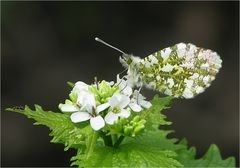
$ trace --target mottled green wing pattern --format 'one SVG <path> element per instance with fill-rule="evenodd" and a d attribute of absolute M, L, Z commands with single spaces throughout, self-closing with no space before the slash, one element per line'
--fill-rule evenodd
<path fill-rule="evenodd" d="M 141 74 L 142 79 L 145 86 L 149 88 L 157 90 L 167 95 L 170 95 L 176 97 L 188 98 L 192 98 L 196 95 L 203 92 L 206 88 L 210 86 L 211 82 L 214 80 L 216 75 L 221 67 L 222 60 L 217 53 L 211 50 L 207 49 L 199 48 L 192 44 L 179 43 L 171 47 L 166 48 L 148 56 L 140 61 L 138 69 Z"/>

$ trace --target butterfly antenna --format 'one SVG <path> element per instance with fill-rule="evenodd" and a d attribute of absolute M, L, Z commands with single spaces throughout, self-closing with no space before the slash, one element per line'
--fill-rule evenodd
<path fill-rule="evenodd" d="M 97 37 L 95 37 L 95 40 L 107 46 L 116 50 L 125 55 L 128 55 L 126 53 L 119 49 L 109 44 Z"/>
<path fill-rule="evenodd" d="M 137 103 L 139 106 L 139 95 L 142 88 L 142 85 L 141 85 L 138 91 L 137 98 Z"/>

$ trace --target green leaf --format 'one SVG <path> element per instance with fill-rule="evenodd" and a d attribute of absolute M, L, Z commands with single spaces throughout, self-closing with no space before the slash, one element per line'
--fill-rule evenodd
<path fill-rule="evenodd" d="M 178 154 L 177 160 L 185 166 L 183 167 L 235 167 L 235 159 L 234 157 L 230 157 L 224 160 L 222 158 L 219 150 L 217 146 L 214 144 L 211 145 L 208 150 L 202 158 L 196 159 L 196 151 L 195 147 L 190 147 L 192 148 L 187 149 L 187 142 L 184 138 L 179 144 L 181 144 L 185 146 L 184 148 L 177 151 L 176 151 Z"/>
<path fill-rule="evenodd" d="M 177 154 L 173 150 L 178 150 L 183 148 L 183 145 L 179 144 L 175 144 L 177 140 L 173 139 L 170 140 L 166 138 L 168 131 L 149 131 L 141 136 L 134 138 L 126 138 L 121 145 L 117 148 L 104 146 L 100 143 L 96 146 L 91 156 L 87 159 L 80 150 L 77 155 L 72 158 L 72 160 L 76 160 L 71 164 L 81 167 L 96 167 L 94 166 L 101 167 L 183 167 L 176 159 Z"/>
<path fill-rule="evenodd" d="M 85 139 L 92 133 L 92 130 L 89 124 L 82 123 L 80 124 L 74 124 L 70 119 L 70 118 L 69 114 L 59 113 L 54 112 L 50 111 L 44 111 L 39 105 L 35 105 L 35 110 L 31 110 L 27 105 L 24 109 L 18 108 L 9 108 L 5 110 L 21 113 L 29 118 L 36 120 L 37 121 L 33 124 L 36 125 L 44 125 L 48 127 L 51 131 L 50 136 L 53 136 L 52 143 L 61 143 L 65 145 L 65 149 L 63 150 L 68 150 L 70 147 L 75 148 L 84 147 L 85 143 Z"/>
<path fill-rule="evenodd" d="M 170 121 L 166 121 L 166 116 L 161 113 L 162 110 L 167 109 L 168 109 L 170 105 L 173 98 L 174 97 L 169 96 L 160 98 L 158 95 L 155 95 L 152 101 L 151 100 L 152 106 L 148 109 L 144 110 L 141 115 L 142 115 L 142 119 L 143 118 L 147 121 L 146 124 L 146 129 L 151 130 L 158 130 L 160 124 L 161 125 L 171 125 L 171 123 Z"/>
<path fill-rule="evenodd" d="M 72 164 L 81 167 L 158 167 L 231 167 L 235 167 L 235 159 L 232 157 L 223 160 L 219 151 L 216 145 L 211 145 L 209 149 L 202 158 L 196 159 L 196 150 L 194 147 L 188 148 L 186 139 L 184 139 L 177 144 L 178 139 L 168 139 L 167 135 L 173 131 L 165 131 L 157 129 L 159 125 L 170 125 L 171 122 L 166 121 L 166 116 L 160 113 L 164 109 L 169 108 L 169 104 L 171 103 L 172 97 L 166 97 L 160 98 L 159 96 L 155 96 L 151 102 L 153 107 L 142 112 L 140 117 L 142 117 L 147 120 L 145 132 L 135 138 L 125 137 L 122 144 L 117 147 L 119 148 L 104 146 L 103 140 L 99 138 L 98 132 L 94 132 L 87 121 L 80 124 L 74 124 L 70 119 L 69 113 L 58 113 L 50 111 L 45 111 L 39 106 L 35 104 L 35 110 L 31 110 L 27 105 L 25 108 L 9 108 L 8 111 L 17 112 L 27 116 L 29 118 L 36 120 L 35 125 L 46 125 L 51 131 L 50 135 L 54 137 L 50 142 L 57 143 L 61 143 L 65 145 L 65 150 L 72 148 L 77 149 L 77 155 L 71 158 Z"/>

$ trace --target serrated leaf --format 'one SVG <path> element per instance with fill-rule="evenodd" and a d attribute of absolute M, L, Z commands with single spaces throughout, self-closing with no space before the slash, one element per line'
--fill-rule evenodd
<path fill-rule="evenodd" d="M 155 95 L 152 101 L 151 100 L 152 106 L 148 109 L 144 110 L 142 114 L 143 115 L 142 118 L 146 119 L 147 123 L 146 124 L 146 129 L 151 130 L 158 130 L 160 124 L 161 125 L 171 125 L 171 123 L 170 121 L 166 121 L 166 116 L 160 112 L 163 110 L 169 108 L 170 105 L 172 101 L 173 97 L 169 96 L 160 98 L 157 94 L 156 97 Z"/>
<path fill-rule="evenodd" d="M 102 146 L 104 145 L 98 144 L 95 148 L 90 158 L 86 160 L 82 159 L 84 157 L 83 153 L 79 152 L 77 156 L 74 157 L 75 161 L 73 164 L 74 165 L 86 167 L 96 167 L 94 166 L 101 167 L 182 167 L 182 165 L 175 159 L 177 155 L 174 151 L 183 148 L 182 144 L 177 145 L 175 144 L 177 140 L 175 139 L 168 140 L 166 137 L 169 132 L 165 131 L 149 131 L 141 136 L 134 138 L 126 138 L 123 144 L 120 145 L 119 148 L 107 147 Z"/>
<path fill-rule="evenodd" d="M 202 158 L 196 159 L 196 151 L 195 147 L 190 147 L 192 148 L 187 149 L 187 142 L 184 138 L 179 144 L 185 145 L 185 148 L 181 149 L 178 152 L 177 150 L 178 155 L 177 160 L 185 166 L 183 167 L 235 167 L 235 159 L 234 157 L 230 157 L 224 160 L 222 158 L 219 150 L 217 146 L 214 144 L 211 145 L 208 150 Z"/>
<path fill-rule="evenodd" d="M 31 110 L 27 105 L 24 109 L 16 108 L 8 108 L 7 110 L 9 111 L 21 113 L 29 118 L 33 119 L 36 121 L 33 125 L 44 125 L 48 127 L 51 131 L 50 136 L 53 136 L 52 143 L 61 143 L 65 145 L 65 149 L 63 150 L 67 150 L 71 147 L 74 148 L 78 148 L 83 145 L 84 145 L 85 141 L 84 142 L 85 139 L 90 133 L 92 129 L 87 125 L 83 123 L 81 124 L 74 124 L 70 119 L 69 114 L 59 113 L 54 112 L 50 111 L 44 111 L 39 105 L 35 105 L 35 110 Z"/>

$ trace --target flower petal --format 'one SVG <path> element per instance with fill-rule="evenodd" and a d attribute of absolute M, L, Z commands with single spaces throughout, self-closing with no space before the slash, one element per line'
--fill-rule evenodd
<path fill-rule="evenodd" d="M 98 117 L 92 117 L 90 120 L 90 124 L 92 128 L 96 131 L 97 131 L 105 126 L 105 122 L 103 118 L 100 116 L 96 116 Z"/>
<path fill-rule="evenodd" d="M 75 106 L 71 104 L 60 104 L 59 107 L 62 112 L 77 112 L 79 109 Z"/>
<path fill-rule="evenodd" d="M 138 90 L 134 90 L 133 96 L 136 100 L 140 101 L 138 100 L 143 100 L 147 98 L 143 96 Z"/>
<path fill-rule="evenodd" d="M 90 114 L 86 112 L 75 112 L 77 113 L 73 113 L 70 117 L 72 122 L 76 123 L 88 120 L 91 118 Z"/>
<path fill-rule="evenodd" d="M 121 117 L 128 118 L 129 117 L 131 113 L 127 110 L 126 109 L 122 109 L 120 113 L 116 114 Z"/>
<path fill-rule="evenodd" d="M 168 64 L 164 65 L 161 69 L 161 71 L 166 72 L 171 72 L 174 68 L 175 67 L 170 64 Z"/>
<path fill-rule="evenodd" d="M 133 92 L 131 87 L 127 86 L 122 90 L 122 93 L 127 96 L 130 96 Z"/>
<path fill-rule="evenodd" d="M 130 98 L 128 96 L 122 95 L 121 94 L 119 105 L 121 108 L 125 108 L 130 102 Z"/>
<path fill-rule="evenodd" d="M 78 93 L 77 103 L 81 105 L 83 105 L 85 99 L 88 94 L 91 94 L 87 91 L 84 90 Z"/>
<path fill-rule="evenodd" d="M 109 103 L 111 107 L 117 106 L 119 104 L 119 100 L 118 99 L 117 94 L 113 95 L 109 100 Z"/>
<path fill-rule="evenodd" d="M 109 81 L 111 82 L 107 82 L 105 83 L 109 86 L 113 86 L 114 85 L 114 81 Z"/>
<path fill-rule="evenodd" d="M 147 109 L 151 107 L 153 105 L 148 101 L 143 100 L 139 101 L 139 104 L 143 107 Z"/>
<path fill-rule="evenodd" d="M 86 104 L 88 104 L 94 107 L 96 107 L 96 103 L 94 94 L 88 94 L 87 96 L 86 94 L 85 102 L 86 100 Z"/>
<path fill-rule="evenodd" d="M 74 88 L 73 86 L 72 92 L 78 93 L 84 90 L 87 91 L 88 91 L 88 87 L 89 87 L 86 83 L 79 81 L 80 82 L 76 82 Z"/>
<path fill-rule="evenodd" d="M 82 109 L 86 109 L 89 113 L 92 113 L 93 107 L 95 110 L 96 106 L 96 103 L 95 98 L 93 94 L 89 93 L 90 94 L 87 94 L 83 100 Z"/>
<path fill-rule="evenodd" d="M 106 103 L 102 104 L 98 106 L 97 105 L 96 112 L 97 114 L 102 111 L 108 108 L 110 105 L 109 103 Z"/>
<path fill-rule="evenodd" d="M 184 91 L 183 90 L 183 95 L 182 96 L 187 99 L 193 98 L 194 96 L 192 92 L 189 88 L 186 87 Z"/>
<path fill-rule="evenodd" d="M 136 103 L 130 103 L 129 106 L 134 112 L 140 112 L 142 110 L 141 106 Z"/>
<path fill-rule="evenodd" d="M 106 123 L 110 125 L 112 125 L 116 122 L 118 121 L 118 115 L 116 115 L 116 114 L 112 112 L 108 112 L 104 119 L 105 119 Z"/>

